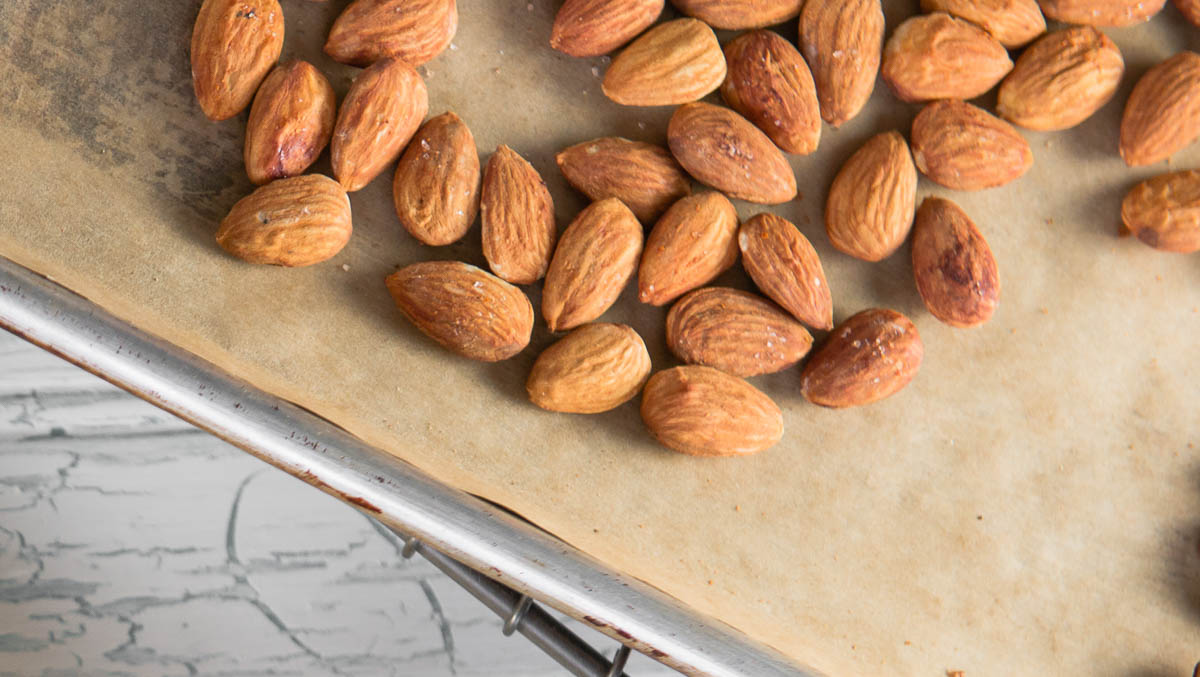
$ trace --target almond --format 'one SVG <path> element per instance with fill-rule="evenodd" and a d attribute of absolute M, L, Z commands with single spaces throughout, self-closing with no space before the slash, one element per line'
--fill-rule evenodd
<path fill-rule="evenodd" d="M 810 358 L 801 375 L 801 393 L 808 401 L 821 406 L 841 408 L 865 405 L 889 397 L 904 388 L 916 375 L 923 357 L 923 345 L 915 325 L 902 314 L 886 309 L 869 309 L 850 317 L 835 329 L 821 348 Z"/>
<path fill-rule="evenodd" d="M 488 161 L 483 175 L 481 204 L 483 253 L 492 271 L 501 278 L 516 284 L 531 284 L 545 275 L 554 250 L 557 234 L 552 197 L 540 175 L 529 162 L 507 146 L 501 145 Z"/>
<path fill-rule="evenodd" d="M 1046 31 L 1046 23 L 1036 0 L 921 0 L 921 9 L 927 12 L 942 11 L 975 24 L 983 28 L 1007 48 L 1021 47 Z"/>
<path fill-rule="evenodd" d="M 917 102 L 938 99 L 970 99 L 989 91 L 1011 70 L 1013 65 L 1003 45 L 981 28 L 941 12 L 913 17 L 898 26 L 884 48 L 881 75 L 902 101 Z"/>
<path fill-rule="evenodd" d="M 686 292 L 706 284 L 734 265 L 738 254 L 736 239 L 738 224 L 736 210 L 727 198 L 717 192 L 706 192 L 681 199 L 667 211 L 650 232 L 639 268 L 639 301 L 653 305 L 664 305 Z"/>
<path fill-rule="evenodd" d="M 193 84 L 196 96 L 202 110 L 209 119 L 219 121 L 235 116 L 250 104 L 259 86 L 281 54 L 284 38 L 284 18 L 282 9 L 277 0 L 204 0 L 194 26 L 190 49 Z"/>
<path fill-rule="evenodd" d="M 456 261 L 431 261 L 409 265 L 387 277 L 386 285 L 398 308 L 418 329 L 450 351 L 468 358 L 488 362 L 504 360 L 522 351 L 530 340 L 534 318 L 531 303 L 520 289 L 474 266 Z"/>
<path fill-rule="evenodd" d="M 393 202 L 399 219 L 406 230 L 421 242 L 435 246 L 451 244 L 464 236 L 474 221 L 479 210 L 480 164 L 474 137 L 465 123 L 454 112 L 447 112 L 428 121 L 420 128 L 400 160 L 393 180 Z"/>
<path fill-rule="evenodd" d="M 602 82 L 602 89 L 606 96 L 617 103 L 634 106 L 674 105 L 698 100 L 718 88 L 726 76 L 726 65 L 721 48 L 712 29 L 700 21 L 686 18 L 667 22 L 652 28 L 633 42 L 612 61 Z"/>
<path fill-rule="evenodd" d="M 1033 154 L 1027 142 L 1015 128 L 980 108 L 961 101 L 945 100 L 927 104 L 914 120 L 912 128 L 912 153 L 917 168 L 936 183 L 956 190 L 973 191 L 1005 185 L 1021 176 L 1033 166 Z"/>
<path fill-rule="evenodd" d="M 1120 129 L 1120 154 L 1128 166 L 1148 165 L 1161 161 L 1192 143 L 1200 133 L 1200 54 L 1189 51 L 1183 51 L 1148 70 L 1136 83 L 1126 103 Z"/>
<path fill-rule="evenodd" d="M 665 0 L 566 0 L 559 9 L 552 28 L 550 43 L 552 48 L 574 57 L 595 57 L 608 54 L 631 40 L 655 22 L 663 10 Z"/>
<path fill-rule="evenodd" d="M 742 379 L 706 366 L 683 366 L 656 373 L 648 381 L 642 395 L 641 415 L 648 430 L 659 443 L 678 452 L 699 456 L 742 456 L 756 453 L 771 447 L 781 439 L 783 432 L 782 413 L 776 404 L 766 395 Z"/>
<path fill-rule="evenodd" d="M 1047 18 L 1067 23 L 1109 27 L 1126 26 L 1143 22 L 1159 12 L 1165 4 L 1165 0 L 1039 0 L 1043 12 Z"/>
<path fill-rule="evenodd" d="M 542 295 L 542 312 L 550 331 L 567 330 L 597 319 L 615 302 L 636 270 L 643 248 L 643 229 L 633 213 L 617 199 L 609 198 L 594 203 L 580 213 L 562 234 L 547 272 Z"/>
<path fill-rule="evenodd" d="M 557 154 L 556 160 L 562 174 L 570 184 L 593 200 L 600 200 L 612 197 L 621 200 L 645 225 L 654 223 L 670 205 L 691 193 L 691 180 L 667 150 L 661 146 L 614 137 L 596 139 L 569 147 Z"/>
<path fill-rule="evenodd" d="M 808 154 L 816 150 L 820 138 L 821 120 L 815 85 L 809 68 L 797 50 L 785 39 L 772 31 L 758 30 L 743 34 L 726 45 L 725 54 L 728 72 L 720 92 L 727 103 L 766 133 L 777 146 L 789 153 Z"/>
<path fill-rule="evenodd" d="M 1122 222 L 1140 240 L 1150 246 L 1162 250 L 1183 253 L 1200 252 L 1200 171 L 1190 170 L 1159 175 L 1136 185 L 1125 197 L 1122 204 Z"/>
<path fill-rule="evenodd" d="M 669 147 L 680 165 L 696 179 L 726 193 L 731 197 L 764 204 L 776 204 L 786 202 L 796 197 L 797 191 L 795 176 L 787 159 L 765 134 L 734 111 L 707 103 L 690 103 L 678 108 L 669 121 L 667 133 Z"/>
<path fill-rule="evenodd" d="M 354 80 L 341 106 L 331 143 L 331 161 L 334 175 L 350 193 L 367 185 L 397 159 L 417 129 L 428 110 L 427 90 L 420 76 L 409 64 L 397 59 L 383 59 L 364 70 Z"/>
<path fill-rule="evenodd" d="M 855 117 L 865 105 L 873 90 L 880 65 L 884 39 L 885 20 L 880 0 L 807 0 L 799 20 L 799 41 L 815 82 L 822 118 L 836 128 Z"/>
<path fill-rule="evenodd" d="M 545 349 L 536 360 L 525 385 L 531 401 L 537 406 L 550 411 L 585 414 L 598 413 L 613 409 L 630 400 L 639 393 L 651 370 L 651 359 L 641 337 L 629 326 L 617 324 L 594 323 L 580 327 Z"/>
<path fill-rule="evenodd" d="M 432 60 L 450 44 L 457 30 L 458 18 L 456 0 L 355 0 L 345 8 L 334 23 L 324 48 L 325 53 L 336 61 L 356 66 L 367 66 L 386 58 L 397 58 L 415 67 Z"/>
<path fill-rule="evenodd" d="M 1174 0 L 1174 4 L 1178 11 L 1193 25 L 1200 26 L 1200 0 Z M 1200 677 L 1200 664 L 1197 664 L 1197 677 Z"/>
<path fill-rule="evenodd" d="M 1070 128 L 1086 120 L 1114 96 L 1124 72 L 1124 60 L 1117 46 L 1106 36 L 1095 28 L 1083 26 L 1050 33 L 1029 46 L 1018 59 L 1013 70 L 1000 85 L 996 110 L 1000 116 L 1028 129 L 1043 131 L 1054 131 Z"/>
<path fill-rule="evenodd" d="M 672 4 L 682 13 L 699 19 L 715 28 L 721 29 L 738 30 L 760 28 L 784 22 L 798 15 L 805 0 L 672 0 Z"/>
<path fill-rule="evenodd" d="M 278 180 L 261 187 L 236 203 L 221 223 L 216 236 L 217 243 L 229 253 L 248 262 L 293 267 L 312 265 L 329 259 L 342 250 L 349 240 L 352 232 L 351 206 L 347 195 L 338 183 L 322 175 L 309 175 Z"/>
<path fill-rule="evenodd" d="M 985 239 L 976 226 L 963 210 L 948 200 L 930 197 L 923 202 L 916 215 L 912 242 L 912 260 L 916 286 L 927 308 L 936 318 L 954 327 L 965 328 L 981 325 L 991 318 L 998 302 L 1000 283 L 995 259 Z"/>
<path fill-rule="evenodd" d="M 833 182 L 827 198 L 825 216 L 826 230 L 832 244 L 842 252 L 866 261 L 878 261 L 894 253 L 903 243 L 911 228 L 915 210 L 917 172 L 905 140 L 897 131 L 889 131 L 872 137 L 843 165 Z"/>
<path fill-rule="evenodd" d="M 260 185 L 276 179 L 299 175 L 309 168 L 330 141 L 336 116 L 336 96 L 328 80 L 312 65 L 304 61 L 294 60 L 279 66 L 264 80 L 255 97 L 247 125 L 244 149 L 244 160 L 248 176 L 253 183 Z"/>
<path fill-rule="evenodd" d="M 829 329 L 833 327 L 831 293 L 817 253 L 807 238 L 790 222 L 774 214 L 761 213 L 746 221 L 739 230 L 738 241 L 745 270 L 761 291 L 789 312 L 798 320 L 815 329 Z"/>
<path fill-rule="evenodd" d="M 666 339 L 671 351 L 685 363 L 709 366 L 735 376 L 746 378 L 758 375 L 779 372 L 797 363 L 808 352 L 813 339 L 802 325 L 774 304 L 753 294 L 729 288 L 711 287 L 689 292 L 673 306 L 666 319 Z"/>

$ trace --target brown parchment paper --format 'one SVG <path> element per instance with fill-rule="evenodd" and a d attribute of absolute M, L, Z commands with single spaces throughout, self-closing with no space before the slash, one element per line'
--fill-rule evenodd
<path fill-rule="evenodd" d="M 926 361 L 913 384 L 896 397 L 856 411 L 828 411 L 802 401 L 796 370 L 753 380 L 785 409 L 786 436 L 778 446 L 753 458 L 705 461 L 656 448 L 643 431 L 635 403 L 592 417 L 547 414 L 527 403 L 522 384 L 535 355 L 553 339 L 539 323 L 531 348 L 510 361 L 489 366 L 454 358 L 414 331 L 395 311 L 381 281 L 400 264 L 446 257 L 481 263 L 478 227 L 460 244 L 437 249 L 419 246 L 401 230 L 390 204 L 390 172 L 352 198 L 356 231 L 349 248 L 327 264 L 296 270 L 251 266 L 228 258 L 212 241 L 218 219 L 251 188 L 240 164 L 244 115 L 218 125 L 205 121 L 192 97 L 187 49 L 198 0 L 159 2 L 0 2 L 0 253 L 48 275 L 128 320 L 306 407 L 460 488 L 504 504 L 576 546 L 783 651 L 836 675 L 965 675 L 1074 674 L 1137 676 L 1183 675 L 1200 656 L 1200 489 L 1200 257 L 1159 253 L 1117 234 L 1120 197 L 1137 181 L 1168 168 L 1126 169 L 1115 151 L 1121 106 L 1137 75 L 1178 49 L 1200 47 L 1200 34 L 1170 8 L 1145 26 L 1108 31 L 1127 57 L 1128 72 L 1116 100 L 1074 131 L 1027 135 L 1037 159 L 1031 173 L 1007 188 L 953 195 L 922 179 L 920 195 L 947 194 L 977 220 L 999 260 L 1003 289 L 997 316 L 983 328 L 964 331 L 942 326 L 925 311 L 913 285 L 907 248 L 879 265 L 865 264 L 832 250 L 822 228 L 823 197 L 837 167 L 871 134 L 891 127 L 906 131 L 917 108 L 897 102 L 881 82 L 866 112 L 838 131 L 826 127 L 818 153 L 792 159 L 803 197 L 773 210 L 800 225 L 823 257 L 839 320 L 870 305 L 895 308 L 914 318 L 926 344 Z M 484 157 L 504 142 L 531 159 L 553 190 L 560 227 L 583 206 L 553 165 L 554 151 L 605 134 L 662 142 L 670 109 L 621 108 L 601 96 L 602 60 L 571 60 L 546 46 L 557 1 L 460 0 L 461 25 L 453 47 L 424 68 L 433 114 L 455 109 L 472 127 Z M 318 50 L 341 3 L 285 2 L 287 38 L 284 56 L 312 59 L 343 95 L 355 70 L 329 62 Z M 665 310 L 641 307 L 629 289 L 605 319 L 630 323 L 645 336 L 657 369 L 674 364 L 662 341 Z M 887 1 L 889 28 L 916 10 L 916 3 Z M 1173 167 L 1200 167 L 1200 146 L 1176 155 Z M 737 268 L 719 282 L 748 286 Z M 761 209 L 741 203 L 743 219 Z"/>

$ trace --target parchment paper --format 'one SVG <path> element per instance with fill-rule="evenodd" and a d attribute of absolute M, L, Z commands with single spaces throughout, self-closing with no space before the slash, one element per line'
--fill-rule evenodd
<path fill-rule="evenodd" d="M 924 310 L 913 283 L 907 248 L 880 264 L 865 264 L 832 250 L 822 230 L 822 204 L 834 171 L 869 135 L 891 127 L 906 132 L 917 107 L 897 103 L 881 82 L 864 114 L 838 131 L 827 127 L 817 154 L 792 158 L 803 197 L 774 210 L 798 224 L 820 251 L 833 293 L 837 321 L 870 305 L 892 307 L 914 318 L 926 344 L 926 360 L 914 383 L 896 397 L 865 408 L 833 412 L 807 404 L 798 393 L 798 370 L 753 380 L 785 409 L 786 436 L 780 445 L 753 458 L 705 461 L 655 447 L 641 427 L 636 401 L 607 414 L 588 417 L 548 414 L 527 403 L 522 384 L 536 354 L 552 340 L 540 322 L 530 349 L 508 362 L 486 366 L 453 357 L 416 332 L 397 314 L 381 282 L 397 265 L 449 257 L 481 263 L 478 226 L 459 244 L 433 250 L 406 236 L 391 209 L 390 172 L 353 197 L 355 234 L 347 250 L 328 263 L 299 271 L 253 266 L 228 258 L 212 241 L 218 219 L 251 188 L 240 162 L 245 115 L 217 125 L 206 121 L 192 98 L 187 48 L 198 0 L 159 3 L 4 0 L 0 10 L 0 253 L 43 272 L 128 320 L 314 411 L 462 489 L 502 503 L 578 547 L 785 652 L 834 674 L 968 675 L 1079 674 L 1155 677 L 1188 673 L 1200 654 L 1200 353 L 1200 257 L 1159 253 L 1118 233 L 1120 200 L 1128 187 L 1168 166 L 1127 170 L 1115 154 L 1120 110 L 1136 76 L 1177 49 L 1200 47 L 1200 34 L 1170 8 L 1146 26 L 1108 31 L 1124 52 L 1129 69 L 1117 98 L 1083 126 L 1062 134 L 1026 133 L 1037 159 L 1033 171 L 1011 186 L 973 194 L 949 193 L 922 179 L 919 195 L 946 194 L 973 215 L 999 260 L 1003 289 L 998 313 L 984 328 L 963 331 L 941 325 Z M 451 49 L 422 69 L 430 88 L 430 115 L 453 109 L 472 127 L 483 155 L 505 142 L 532 160 L 553 190 L 560 227 L 585 204 L 559 176 L 552 154 L 570 144 L 606 134 L 662 142 L 670 109 L 622 109 L 599 92 L 603 61 L 569 59 L 546 46 L 557 1 L 460 0 L 461 27 Z M 288 2 L 285 57 L 308 57 L 343 95 L 355 70 L 329 62 L 318 50 L 341 3 Z M 638 306 L 631 288 L 605 320 L 629 322 L 644 335 L 658 369 L 674 365 L 662 339 L 665 310 Z M 889 33 L 918 3 L 888 1 Z M 1175 168 L 1200 166 L 1200 146 L 1176 155 Z M 749 286 L 739 267 L 719 282 Z M 743 219 L 761 209 L 741 203 Z"/>

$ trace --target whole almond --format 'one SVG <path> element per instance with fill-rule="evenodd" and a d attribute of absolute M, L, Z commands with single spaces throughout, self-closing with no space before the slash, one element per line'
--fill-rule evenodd
<path fill-rule="evenodd" d="M 639 301 L 653 305 L 664 305 L 686 292 L 706 284 L 736 263 L 738 251 L 736 240 L 738 225 L 736 210 L 727 198 L 717 192 L 705 192 L 678 200 L 653 228 L 648 236 L 639 269 Z"/>
<path fill-rule="evenodd" d="M 355 0 L 345 8 L 334 23 L 324 48 L 325 53 L 337 61 L 356 66 L 368 66 L 382 59 L 397 58 L 417 67 L 433 59 L 450 44 L 456 33 L 458 21 L 456 0 Z"/>
<path fill-rule="evenodd" d="M 666 322 L 666 340 L 672 352 L 685 363 L 710 366 L 735 376 L 746 378 L 781 371 L 797 363 L 808 352 L 813 339 L 802 325 L 773 303 L 748 292 L 723 287 L 711 287 L 692 291 L 677 301 L 668 314 Z"/>
<path fill-rule="evenodd" d="M 229 253 L 248 262 L 293 267 L 312 265 L 329 259 L 342 250 L 349 240 L 352 232 L 351 206 L 347 194 L 338 183 L 322 175 L 307 175 L 278 180 L 259 188 L 236 203 L 221 223 L 216 235 L 216 242 Z"/>
<path fill-rule="evenodd" d="M 996 110 L 1000 116 L 1028 129 L 1052 131 L 1070 128 L 1086 120 L 1114 96 L 1124 72 L 1124 60 L 1116 44 L 1095 28 L 1084 26 L 1049 33 L 1028 47 L 1018 59 L 1013 70 L 1000 85 Z"/>
<path fill-rule="evenodd" d="M 1159 12 L 1165 4 L 1165 0 L 1039 0 L 1043 12 L 1047 18 L 1067 23 L 1109 27 L 1126 26 L 1143 22 Z"/>
<path fill-rule="evenodd" d="M 916 286 L 927 308 L 936 318 L 952 326 L 963 328 L 981 325 L 991 318 L 998 302 L 1000 284 L 996 261 L 983 235 L 963 210 L 948 200 L 931 197 L 925 200 L 917 211 L 913 233 L 912 260 Z"/>
<path fill-rule="evenodd" d="M 277 61 L 282 50 L 284 38 L 284 15 L 278 0 L 205 0 L 201 6 L 192 34 L 190 53 L 193 83 L 196 96 L 202 110 L 209 119 L 219 121 L 235 116 L 250 104 L 260 84 Z"/>
<path fill-rule="evenodd" d="M 634 106 L 674 105 L 698 100 L 718 88 L 726 76 L 726 63 L 716 36 L 708 25 L 694 19 L 685 18 L 671 21 L 656 26 L 636 39 L 612 61 L 602 82 L 602 89 L 606 96 L 617 103 Z"/>
<path fill-rule="evenodd" d="M 741 35 L 727 44 L 725 50 L 728 73 L 721 89 L 722 96 L 728 104 L 765 132 L 778 147 L 789 153 L 807 154 L 816 150 L 820 137 L 821 119 L 814 81 L 807 65 L 797 50 L 786 40 L 776 33 L 765 30 L 755 30 Z"/>
<path fill-rule="evenodd" d="M 898 26 L 884 48 L 881 75 L 902 101 L 917 102 L 938 99 L 970 99 L 991 90 L 1014 66 L 1004 46 L 984 30 L 970 23 L 941 12 L 912 17 Z"/>
<path fill-rule="evenodd" d="M 983 28 L 1007 48 L 1021 47 L 1046 31 L 1046 23 L 1036 0 L 921 0 L 921 9 L 927 12 L 942 11 L 975 24 Z"/>
<path fill-rule="evenodd" d="M 559 9 L 552 28 L 550 43 L 552 48 L 574 57 L 595 57 L 608 54 L 631 40 L 655 22 L 663 10 L 665 0 L 566 0 Z"/>
<path fill-rule="evenodd" d="M 855 117 L 867 102 L 874 88 L 880 65 L 884 39 L 885 20 L 880 0 L 807 0 L 799 20 L 799 42 L 814 78 L 822 118 L 836 128 Z"/>
<path fill-rule="evenodd" d="M 699 19 L 715 28 L 721 29 L 738 30 L 760 28 L 781 23 L 797 16 L 805 0 L 672 0 L 672 4 L 682 13 Z"/>
<path fill-rule="evenodd" d="M 973 191 L 1005 185 L 1023 175 L 1033 166 L 1033 155 L 1028 143 L 1011 125 L 975 106 L 961 101 L 945 100 L 927 104 L 912 122 L 912 153 L 917 168 L 936 183 L 956 190 Z"/>
<path fill-rule="evenodd" d="M 866 261 L 878 261 L 894 253 L 904 242 L 912 226 L 915 209 L 917 174 L 907 143 L 897 131 L 888 131 L 872 137 L 843 165 L 833 182 L 826 201 L 825 224 L 831 243 L 842 252 Z"/>
<path fill-rule="evenodd" d="M 1125 197 L 1122 204 L 1122 222 L 1139 240 L 1152 247 L 1162 250 L 1183 253 L 1200 252 L 1200 171 L 1191 170 L 1163 174 L 1139 183 Z"/>
<path fill-rule="evenodd" d="M 504 360 L 522 351 L 530 340 L 534 318 L 531 303 L 520 289 L 474 266 L 456 261 L 429 261 L 409 265 L 387 277 L 386 285 L 398 308 L 418 329 L 450 351 L 468 358 L 488 362 Z"/>
<path fill-rule="evenodd" d="M 552 197 L 542 178 L 530 163 L 506 145 L 500 145 L 488 161 L 483 174 L 481 204 L 483 253 L 493 273 L 513 284 L 531 284 L 545 275 L 554 250 L 557 234 Z"/>
<path fill-rule="evenodd" d="M 806 237 L 790 222 L 774 214 L 761 213 L 746 221 L 739 230 L 738 241 L 744 268 L 761 291 L 806 325 L 818 329 L 832 329 L 832 297 L 817 252 Z"/>
<path fill-rule="evenodd" d="M 474 221 L 479 209 L 479 193 L 481 177 L 479 157 L 473 135 L 465 123 L 454 112 L 447 112 L 428 121 L 419 129 L 398 164 L 393 183 L 393 201 L 399 220 L 408 232 L 425 244 L 436 246 L 451 244 L 464 236 Z"/>
<path fill-rule="evenodd" d="M 328 80 L 312 65 L 304 61 L 294 60 L 279 66 L 264 80 L 255 97 L 248 120 L 244 149 L 244 161 L 249 178 L 254 183 L 260 185 L 276 179 L 299 175 L 309 168 L 330 141 L 336 116 L 336 96 Z"/>
<path fill-rule="evenodd" d="M 1174 4 L 1178 11 L 1193 25 L 1200 26 L 1200 0 L 1174 0 Z M 1200 677 L 1200 663 L 1197 666 L 1197 677 Z"/>
<path fill-rule="evenodd" d="M 916 375 L 923 357 L 923 345 L 915 325 L 902 314 L 886 309 L 868 309 L 848 318 L 832 332 L 826 342 L 811 357 L 801 374 L 801 394 L 813 404 L 834 408 L 842 408 L 865 405 L 889 397 L 904 388 Z"/>
<path fill-rule="evenodd" d="M 641 416 L 649 432 L 659 443 L 678 452 L 699 456 L 741 456 L 753 454 L 771 447 L 781 439 L 783 432 L 782 414 L 778 406 L 766 395 L 742 379 L 706 366 L 682 366 L 653 374 L 642 393 Z"/>
<path fill-rule="evenodd" d="M 428 110 L 428 97 L 425 85 L 418 73 L 404 61 L 388 58 L 374 63 L 355 78 L 340 108 L 331 144 L 331 161 L 334 175 L 350 193 L 367 185 L 397 159 L 417 129 Z"/>
<path fill-rule="evenodd" d="M 1136 83 L 1126 103 L 1120 129 L 1120 154 L 1128 166 L 1149 165 L 1163 160 L 1192 143 L 1200 133 L 1200 54 L 1189 51 L 1183 51 L 1148 70 Z"/>
<path fill-rule="evenodd" d="M 548 270 L 543 288 L 541 311 L 551 331 L 567 330 L 597 319 L 615 302 L 636 270 L 643 250 L 643 229 L 633 213 L 617 199 L 609 198 L 594 203 L 580 213 L 560 237 Z"/>
<path fill-rule="evenodd" d="M 667 133 L 669 146 L 678 163 L 696 179 L 722 191 L 731 197 L 764 204 L 779 204 L 795 198 L 797 193 L 796 178 L 786 157 L 763 132 L 732 110 L 706 103 L 691 103 L 679 107 L 669 121 Z"/>
<path fill-rule="evenodd" d="M 629 326 L 618 324 L 594 323 L 578 328 L 544 350 L 536 360 L 525 385 L 531 401 L 537 406 L 550 411 L 585 414 L 598 413 L 614 409 L 637 395 L 651 372 L 651 359 L 641 337 Z"/>
<path fill-rule="evenodd" d="M 691 193 L 691 181 L 667 149 L 657 145 L 613 137 L 595 139 L 566 148 L 555 156 L 562 174 L 570 184 L 593 200 L 600 200 L 612 197 L 621 200 L 645 225 L 654 223 L 670 205 Z"/>

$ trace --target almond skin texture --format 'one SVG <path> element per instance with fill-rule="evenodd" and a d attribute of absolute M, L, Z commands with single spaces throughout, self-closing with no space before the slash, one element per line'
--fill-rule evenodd
<path fill-rule="evenodd" d="M 927 308 L 936 318 L 949 325 L 961 328 L 978 326 L 990 319 L 998 303 L 1000 284 L 996 261 L 984 237 L 964 211 L 948 200 L 932 197 L 923 202 L 916 215 L 913 235 L 912 258 L 916 286 Z"/>
<path fill-rule="evenodd" d="M 1033 166 L 1033 154 L 1027 142 L 1015 128 L 980 108 L 961 101 L 945 100 L 927 104 L 914 120 L 912 130 L 912 153 L 917 168 L 934 182 L 952 189 L 970 191 L 1002 186 L 1020 177 Z"/>
<path fill-rule="evenodd" d="M 639 269 L 639 301 L 653 305 L 664 305 L 686 292 L 706 284 L 731 267 L 737 260 L 738 250 L 736 240 L 738 225 L 736 210 L 727 198 L 717 192 L 705 192 L 682 199 L 672 206 L 653 228 L 648 236 Z"/>
<path fill-rule="evenodd" d="M 202 110 L 210 120 L 219 121 L 235 116 L 250 104 L 260 84 L 279 58 L 284 42 L 284 18 L 282 9 L 277 0 L 205 0 L 196 19 L 190 46 L 192 75 L 195 94 Z"/>
<path fill-rule="evenodd" d="M 1163 160 L 1192 143 L 1200 133 L 1200 54 L 1189 51 L 1183 51 L 1148 70 L 1135 85 L 1126 103 L 1120 130 L 1120 154 L 1128 166 L 1149 165 Z"/>
<path fill-rule="evenodd" d="M 1070 128 L 1086 120 L 1114 96 L 1124 72 L 1124 60 L 1116 44 L 1096 28 L 1075 27 L 1045 35 L 1025 50 L 999 88 L 996 110 L 1000 116 L 1025 128 L 1042 131 L 1054 131 Z"/>
<path fill-rule="evenodd" d="M 835 328 L 825 343 L 808 361 L 801 375 L 801 394 L 812 403 L 830 408 L 844 408 L 869 404 L 890 396 L 904 388 L 916 375 L 923 357 L 923 346 L 915 325 L 902 314 L 886 309 L 869 309 L 854 315 Z"/>
<path fill-rule="evenodd" d="M 556 160 L 562 174 L 572 186 L 593 200 L 601 200 L 612 197 L 620 200 L 645 224 L 653 224 L 671 204 L 691 193 L 691 180 L 666 148 L 652 144 L 627 140 L 622 138 L 609 137 L 596 139 L 569 147 L 557 154 Z"/>
<path fill-rule="evenodd" d="M 352 232 L 351 206 L 347 195 L 338 183 L 322 175 L 307 175 L 275 181 L 259 188 L 236 204 L 222 221 L 216 236 L 217 243 L 232 255 L 248 262 L 293 267 L 312 265 L 329 259 L 342 250 L 349 240 Z"/>
<path fill-rule="evenodd" d="M 912 226 L 915 209 L 917 173 L 906 142 L 898 132 L 890 131 L 871 138 L 845 163 L 834 180 L 827 198 L 825 215 L 826 229 L 831 242 L 840 251 L 866 261 L 878 261 L 892 254 L 902 245 Z"/>
<path fill-rule="evenodd" d="M 739 230 L 738 241 L 744 268 L 761 291 L 806 325 L 818 329 L 832 329 L 832 298 L 825 275 L 816 251 L 806 237 L 790 222 L 774 214 L 761 213 L 746 221 Z"/>
<path fill-rule="evenodd" d="M 641 415 L 648 430 L 659 443 L 678 452 L 698 456 L 745 456 L 765 450 L 779 441 L 783 433 L 782 413 L 776 404 L 766 395 L 741 379 L 706 366 L 681 366 L 654 374 L 647 383 L 642 395 Z"/>
<path fill-rule="evenodd" d="M 715 28 L 733 30 L 754 29 L 781 23 L 797 16 L 805 0 L 672 0 L 672 4 L 682 13 L 699 19 Z"/>
<path fill-rule="evenodd" d="M 386 278 L 387 288 L 400 311 L 421 331 L 450 351 L 473 360 L 493 362 L 510 358 L 523 350 L 529 342 L 534 319 L 532 306 L 522 290 L 474 266 L 456 261 L 431 261 L 409 265 Z"/>
<path fill-rule="evenodd" d="M 1160 175 L 1140 183 L 1129 192 L 1122 202 L 1122 219 L 1124 224 L 1139 240 L 1156 249 L 1182 253 L 1191 253 L 1200 250 L 1200 171 L 1192 170 Z"/>
<path fill-rule="evenodd" d="M 1038 0 L 1046 18 L 1068 23 L 1108 27 L 1126 26 L 1143 22 L 1159 12 L 1165 4 L 1165 0 Z"/>
<path fill-rule="evenodd" d="M 665 0 L 566 0 L 557 12 L 550 39 L 550 47 L 571 56 L 580 57 L 595 57 L 608 54 L 631 40 L 655 22 L 663 10 Z"/>
<path fill-rule="evenodd" d="M 508 146 L 501 145 L 488 161 L 483 175 L 481 204 L 483 253 L 493 273 L 513 284 L 531 284 L 545 275 L 557 241 L 557 231 L 551 194 L 535 168 Z"/>
<path fill-rule="evenodd" d="M 821 119 L 814 81 L 807 65 L 797 50 L 785 39 L 772 31 L 758 30 L 741 35 L 726 45 L 725 51 L 728 73 L 721 89 L 722 96 L 728 104 L 765 132 L 778 147 L 789 153 L 808 154 L 816 150 L 820 137 Z"/>
<path fill-rule="evenodd" d="M 799 38 L 801 50 L 810 67 L 816 87 L 822 118 L 836 128 L 855 117 L 867 102 L 874 88 L 880 65 L 884 42 L 885 20 L 880 0 L 807 0 L 800 17 Z"/>
<path fill-rule="evenodd" d="M 428 97 L 425 84 L 413 67 L 398 59 L 382 59 L 360 73 L 353 82 L 341 106 L 331 143 L 331 161 L 334 174 L 348 192 L 354 192 L 366 186 L 396 160 L 417 129 L 428 110 Z"/>
<path fill-rule="evenodd" d="M 584 414 L 598 413 L 611 410 L 630 400 L 638 394 L 651 372 L 651 359 L 641 337 L 629 326 L 617 324 L 595 323 L 580 327 L 545 349 L 536 360 L 525 385 L 531 401 L 537 406 L 550 411 Z"/>
<path fill-rule="evenodd" d="M 475 139 L 466 124 L 454 112 L 448 112 L 427 121 L 418 131 L 398 164 L 393 183 L 393 201 L 399 220 L 408 232 L 427 245 L 439 246 L 454 243 L 464 236 L 478 214 L 481 173 Z"/>
<path fill-rule="evenodd" d="M 669 120 L 667 134 L 669 147 L 679 164 L 696 179 L 725 193 L 731 197 L 762 204 L 779 204 L 795 198 L 797 193 L 796 178 L 786 157 L 763 132 L 732 110 L 705 103 L 693 103 L 680 106 Z"/>
<path fill-rule="evenodd" d="M 302 174 L 317 158 L 330 140 L 336 116 L 336 96 L 328 80 L 313 66 L 307 62 L 295 60 L 278 66 L 264 81 L 254 100 L 247 125 L 244 153 L 244 160 L 248 176 L 253 183 L 261 185 L 273 180 Z"/>
<path fill-rule="evenodd" d="M 797 363 L 810 350 L 812 338 L 802 325 L 774 304 L 753 294 L 729 288 L 713 287 L 692 291 L 675 303 L 666 319 L 666 340 L 672 352 L 685 363 L 709 366 L 742 378 L 781 371 Z"/>
<path fill-rule="evenodd" d="M 356 66 L 368 66 L 382 59 L 395 57 L 415 67 L 432 60 L 450 44 L 457 30 L 458 19 L 456 0 L 355 0 L 346 7 L 334 23 L 324 48 L 325 53 L 337 61 Z"/>
<path fill-rule="evenodd" d="M 900 99 L 909 102 L 919 102 L 938 99 L 970 99 L 989 91 L 1011 70 L 1013 65 L 1003 45 L 980 27 L 940 12 L 913 17 L 898 26 L 884 48 L 881 75 Z"/>
<path fill-rule="evenodd" d="M 1178 11 L 1193 25 L 1200 26 L 1200 0 L 1174 0 L 1174 4 Z M 1200 663 L 1197 666 L 1197 676 L 1200 677 Z"/>
<path fill-rule="evenodd" d="M 640 36 L 612 61 L 602 82 L 602 90 L 608 98 L 623 105 L 640 106 L 676 105 L 698 100 L 718 88 L 726 76 L 726 63 L 720 46 L 711 28 L 696 19 L 683 18 L 661 24 Z"/>
<path fill-rule="evenodd" d="M 921 9 L 926 12 L 942 11 L 980 26 L 1007 48 L 1016 48 L 1024 45 L 1046 31 L 1046 23 L 1036 0 L 921 0 Z"/>

